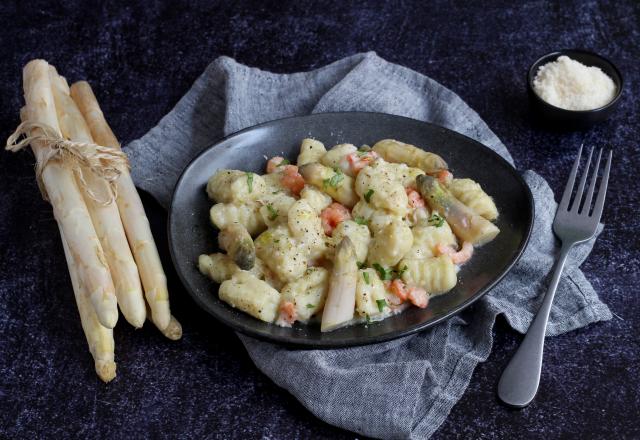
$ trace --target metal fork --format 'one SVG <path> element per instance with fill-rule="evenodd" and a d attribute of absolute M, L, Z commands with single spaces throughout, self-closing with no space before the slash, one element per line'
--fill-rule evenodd
<path fill-rule="evenodd" d="M 606 165 L 602 176 L 593 210 L 590 209 L 599 170 L 602 148 L 598 155 L 585 200 L 582 196 L 585 188 L 593 151 L 591 150 L 574 199 L 570 206 L 570 201 L 582 152 L 582 145 L 573 166 L 553 223 L 553 230 L 562 243 L 560 253 L 551 282 L 540 309 L 528 330 L 522 343 L 502 374 L 498 386 L 498 396 L 506 404 L 519 408 L 529 405 L 536 395 L 540 381 L 545 333 L 552 302 L 569 252 L 574 245 L 587 240 L 594 236 L 602 215 L 613 153 L 609 151 Z"/>

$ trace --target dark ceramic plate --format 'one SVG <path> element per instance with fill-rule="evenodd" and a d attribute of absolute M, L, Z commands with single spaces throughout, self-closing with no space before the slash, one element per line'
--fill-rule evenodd
<path fill-rule="evenodd" d="M 393 339 L 425 329 L 464 309 L 489 291 L 509 270 L 521 255 L 528 241 L 532 227 L 534 209 L 530 190 L 514 168 L 497 154 L 476 141 L 442 127 L 403 117 L 373 113 L 347 112 L 318 114 L 272 121 L 236 133 L 211 146 L 194 159 L 184 171 L 175 188 L 170 213 L 168 229 L 172 258 L 182 282 L 197 304 L 216 318 L 236 330 L 255 337 L 285 344 L 321 348 L 361 345 Z M 450 293 L 433 298 L 426 309 L 411 308 L 403 313 L 377 323 L 351 326 L 328 333 L 321 333 L 318 325 L 296 325 L 292 328 L 283 328 L 262 322 L 220 301 L 217 295 L 218 286 L 198 272 L 197 263 L 199 254 L 217 252 L 216 231 L 210 224 L 208 212 L 211 206 L 205 191 L 208 178 L 219 168 L 240 169 L 263 173 L 266 163 L 265 157 L 281 155 L 295 162 L 300 142 L 305 137 L 314 137 L 329 147 L 339 143 L 372 144 L 381 139 L 392 138 L 420 146 L 441 155 L 457 177 L 469 177 L 479 182 L 494 199 L 500 212 L 497 224 L 502 231 L 494 241 L 477 250 L 472 260 L 460 270 L 458 285 Z"/>

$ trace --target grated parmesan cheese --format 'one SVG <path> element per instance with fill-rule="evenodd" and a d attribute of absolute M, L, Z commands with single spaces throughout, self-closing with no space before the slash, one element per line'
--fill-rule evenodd
<path fill-rule="evenodd" d="M 560 56 L 556 61 L 548 63 L 540 67 L 533 82 L 534 91 L 545 101 L 557 107 L 569 110 L 589 110 L 603 107 L 614 99 L 616 92 L 616 87 L 612 79 L 603 72 L 600 68 L 587 66 L 566 56 Z"/>

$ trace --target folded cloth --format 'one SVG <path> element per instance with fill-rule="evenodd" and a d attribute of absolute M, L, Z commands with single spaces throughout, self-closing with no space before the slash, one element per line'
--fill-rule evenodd
<path fill-rule="evenodd" d="M 502 314 L 516 331 L 525 332 L 541 302 L 558 247 L 551 228 L 556 206 L 552 191 L 544 179 L 532 171 L 525 171 L 524 177 L 534 196 L 536 214 L 530 243 L 520 261 L 496 287 L 466 311 L 426 331 L 385 343 L 335 350 L 295 350 L 239 335 L 256 366 L 276 383 L 290 392 L 315 415 L 328 423 L 365 435 L 382 438 L 429 438 L 443 422 L 468 385 L 475 366 L 488 358 L 493 342 L 492 331 L 497 315 Z M 412 70 L 387 62 L 371 52 L 352 56 L 311 72 L 288 74 L 275 74 L 242 65 L 225 56 L 212 62 L 174 109 L 143 137 L 127 145 L 134 180 L 139 187 L 151 193 L 166 208 L 169 204 L 172 190 L 181 170 L 200 151 L 222 136 L 265 121 L 291 116 L 334 111 L 374 111 L 405 116 L 441 125 L 480 141 L 513 164 L 513 160 L 507 149 L 476 113 L 455 94 L 433 80 Z M 571 252 L 552 307 L 547 334 L 556 335 L 599 321 L 611 319 L 611 315 L 579 268 L 592 249 L 594 239 L 578 246 Z"/>

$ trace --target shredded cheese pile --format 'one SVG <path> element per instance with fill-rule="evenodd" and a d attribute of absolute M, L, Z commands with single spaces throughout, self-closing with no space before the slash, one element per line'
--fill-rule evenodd
<path fill-rule="evenodd" d="M 548 63 L 540 67 L 533 82 L 535 92 L 545 101 L 557 107 L 569 110 L 590 110 L 603 107 L 614 99 L 616 92 L 616 87 L 612 79 L 603 72 L 600 68 L 587 66 L 566 56 L 560 56 L 556 61 Z"/>

